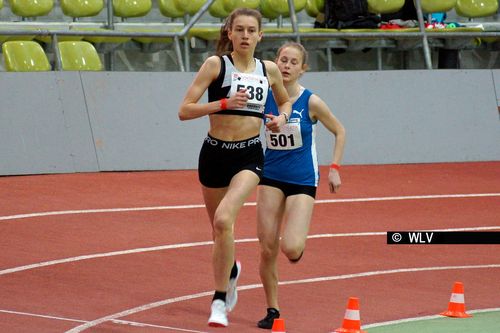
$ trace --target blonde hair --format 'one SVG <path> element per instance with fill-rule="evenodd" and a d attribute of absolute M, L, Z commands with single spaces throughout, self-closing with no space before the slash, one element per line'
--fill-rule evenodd
<path fill-rule="evenodd" d="M 220 38 L 217 43 L 216 50 L 216 55 L 222 55 L 227 54 L 233 51 L 233 46 L 231 42 L 228 37 L 228 33 L 232 28 L 233 23 L 236 17 L 241 16 L 251 16 L 255 18 L 258 22 L 258 28 L 260 32 L 262 24 L 262 17 L 261 13 L 256 10 L 248 8 L 238 8 L 233 10 L 230 15 L 226 18 L 225 23 L 221 26 L 220 33 Z"/>
<path fill-rule="evenodd" d="M 308 53 L 304 46 L 301 44 L 297 42 L 289 41 L 284 44 L 279 48 L 277 52 L 276 59 L 278 59 L 281 53 L 285 48 L 292 47 L 296 49 L 301 52 L 302 56 L 302 65 L 307 65 L 308 59 Z"/>

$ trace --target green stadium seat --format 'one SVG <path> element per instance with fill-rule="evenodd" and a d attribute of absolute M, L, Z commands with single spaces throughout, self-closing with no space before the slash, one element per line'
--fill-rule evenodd
<path fill-rule="evenodd" d="M 498 0 L 457 0 L 455 8 L 457 14 L 462 17 L 473 18 L 491 16 L 497 13 L 498 9 Z"/>
<path fill-rule="evenodd" d="M 289 17 L 290 15 L 289 9 L 288 0 L 269 0 L 267 6 L 275 12 L 283 16 L 284 17 Z M 293 0 L 295 12 L 297 13 L 305 9 L 307 2 L 307 0 Z"/>
<path fill-rule="evenodd" d="M 0 35 L 0 43 L 11 40 L 12 41 L 29 41 L 34 40 L 36 36 L 33 32 L 28 29 L 26 29 L 26 35 Z"/>
<path fill-rule="evenodd" d="M 215 0 L 209 8 L 209 14 L 214 17 L 222 19 L 226 18 L 230 13 L 230 10 L 227 10 L 224 5 L 224 0 Z M 262 7 L 261 10 L 262 12 Z"/>
<path fill-rule="evenodd" d="M 307 0 L 294 0 L 294 4 L 295 12 L 298 13 L 304 10 L 306 5 Z"/>
<path fill-rule="evenodd" d="M 114 15 L 123 19 L 137 17 L 145 16 L 151 11 L 152 7 L 152 0 L 113 0 L 113 7 Z"/>
<path fill-rule="evenodd" d="M 51 71 L 51 66 L 43 49 L 37 42 L 31 41 L 8 41 L 2 44 L 2 50 L 4 57 L 5 67 L 7 71 L 18 72 L 47 71 Z"/>
<path fill-rule="evenodd" d="M 184 16 L 186 12 L 176 7 L 174 0 L 158 0 L 158 6 L 161 14 L 166 17 L 172 18 L 172 19 L 185 17 Z M 216 0 L 217 3 L 217 1 L 222 2 L 222 0 Z M 210 6 L 213 7 L 214 5 Z"/>
<path fill-rule="evenodd" d="M 174 39 L 171 37 L 131 37 L 132 40 L 140 44 L 141 50 L 144 52 L 154 52 L 167 48 L 173 43 Z M 143 25 L 133 23 L 129 25 L 126 24 L 117 29 L 124 32 L 159 33 L 180 31 L 181 28 L 172 26 L 167 24 L 157 25 L 150 25 L 147 23 Z M 120 16 L 123 18 L 143 16 L 147 14 L 151 9 L 151 0 L 139 0 L 142 6 L 142 10 L 138 7 L 133 10 L 125 10 L 125 6 L 129 5 L 133 1 L 129 0 L 120 0 L 123 7 L 121 11 L 115 13 L 116 16 Z M 184 11 L 179 9 L 174 0 L 158 0 L 158 7 L 162 15 L 173 19 L 183 17 L 187 13 Z M 194 3 L 199 3 L 198 11 L 205 2 L 205 0 L 193 0 Z M 118 6 L 118 1 L 114 0 L 114 4 Z M 136 3 L 137 7 L 140 3 Z"/>
<path fill-rule="evenodd" d="M 193 15 L 197 13 L 206 1 L 204 0 L 173 0 L 173 3 L 177 10 L 181 11 L 188 14 L 192 16 Z M 223 0 L 226 1 L 228 0 Z M 230 0 L 233 1 L 235 0 Z"/>
<path fill-rule="evenodd" d="M 288 0 L 260 0 L 260 10 L 263 16 L 268 19 L 271 20 L 281 17 L 290 17 L 289 7 L 288 4 Z M 294 0 L 294 8 L 296 13 L 300 12 L 306 8 L 308 0 Z M 314 1 L 315 8 L 317 8 L 316 4 L 317 0 L 311 0 Z M 317 9 L 316 12 L 320 12 Z"/>
<path fill-rule="evenodd" d="M 73 20 L 77 20 L 78 18 L 95 16 L 99 14 L 103 10 L 104 6 L 104 0 L 60 0 L 60 6 L 63 13 L 65 15 L 73 18 Z"/>
<path fill-rule="evenodd" d="M 233 0 L 234 2 L 234 8 L 245 8 L 258 9 L 260 5 L 261 0 Z M 297 0 L 293 0 L 295 1 Z"/>
<path fill-rule="evenodd" d="M 454 8 L 455 4 L 456 4 L 457 0 L 421 0 L 421 4 L 423 13 L 432 13 L 447 12 Z"/>
<path fill-rule="evenodd" d="M 261 13 L 263 17 L 268 19 L 271 20 L 277 19 L 281 14 L 273 8 L 273 6 L 271 2 L 273 0 L 261 0 L 260 9 Z"/>
<path fill-rule="evenodd" d="M 369 12 L 377 14 L 389 14 L 394 13 L 398 11 L 404 6 L 405 2 L 405 0 L 368 0 L 368 2 Z"/>
<path fill-rule="evenodd" d="M 71 17 L 75 21 L 81 18 L 96 16 L 100 14 L 104 8 L 105 4 L 105 0 L 61 0 L 61 8 L 64 14 Z M 115 16 L 132 17 L 139 15 L 139 12 L 149 11 L 151 7 L 151 0 L 147 0 L 146 2 L 127 0 L 113 0 L 113 7 Z M 94 44 L 124 44 L 132 39 L 129 37 L 91 36 L 90 34 L 85 36 L 63 36 L 59 37 L 59 41 L 71 41 L 84 40 Z M 82 26 L 73 26 L 72 31 L 92 32 L 109 31 L 101 26 L 98 27 Z M 146 4 L 147 9 L 142 9 L 141 4 Z"/>
<path fill-rule="evenodd" d="M 61 59 L 61 69 L 67 71 L 99 71 L 103 69 L 103 66 L 97 51 L 91 43 L 84 41 L 65 41 L 58 43 L 59 52 Z"/>
<path fill-rule="evenodd" d="M 82 18 L 96 16 L 101 13 L 104 8 L 104 0 L 60 0 L 60 6 L 63 13 L 65 15 L 72 18 L 74 22 L 75 22 Z M 58 37 L 58 41 L 75 41 L 82 40 L 84 36 L 68 36 L 62 35 Z M 101 30 L 97 22 L 95 22 L 96 26 L 95 28 L 86 27 L 86 30 L 92 30 L 96 31 Z M 38 37 L 36 39 L 47 43 L 47 37 Z M 71 27 L 75 30 L 81 29 L 81 27 L 74 25 L 76 26 Z"/>
<path fill-rule="evenodd" d="M 54 6 L 54 0 L 10 0 L 10 7 L 12 12 L 16 15 L 25 18 L 31 18 L 48 15 L 52 10 Z"/>
<path fill-rule="evenodd" d="M 263 7 L 262 0 L 215 0 L 209 8 L 209 12 L 211 16 L 223 19 L 227 17 L 234 9 L 239 8 L 250 8 L 260 10 L 265 18 Z M 184 0 L 172 0 L 180 5 Z M 199 2 L 201 0 L 196 0 Z M 200 2 L 204 3 L 204 1 Z"/>
<path fill-rule="evenodd" d="M 308 16 L 315 18 L 319 15 L 319 14 L 324 12 L 324 0 L 306 0 L 305 10 Z"/>

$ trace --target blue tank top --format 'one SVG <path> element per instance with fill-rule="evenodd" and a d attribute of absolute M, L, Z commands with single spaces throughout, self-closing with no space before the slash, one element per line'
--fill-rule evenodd
<path fill-rule="evenodd" d="M 309 116 L 309 99 L 312 94 L 308 89 L 304 89 L 299 97 L 293 104 L 292 109 L 292 113 L 288 122 L 279 133 L 274 133 L 266 130 L 266 143 L 265 160 L 263 176 L 267 178 L 284 182 L 301 185 L 313 186 L 317 187 L 319 180 L 319 172 L 315 140 L 316 130 L 316 122 L 312 122 Z M 265 104 L 265 114 L 269 114 L 278 115 L 278 109 L 271 92 Z"/>

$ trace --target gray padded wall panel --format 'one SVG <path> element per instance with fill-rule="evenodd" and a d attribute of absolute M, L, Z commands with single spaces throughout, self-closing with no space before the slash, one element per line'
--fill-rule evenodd
<path fill-rule="evenodd" d="M 161 73 L 131 72 L 51 72 L 47 73 L 3 73 L 0 77 L 0 175 L 39 173 L 127 170 L 196 169 L 199 149 L 208 129 L 208 117 L 182 122 L 177 117 L 178 107 L 195 73 L 165 72 Z M 500 160 L 500 123 L 497 109 L 500 83 L 500 71 L 478 70 L 468 71 L 437 70 L 433 71 L 401 71 L 305 73 L 302 83 L 323 98 L 347 128 L 347 143 L 343 164 L 424 163 L 439 162 Z M 329 164 L 332 156 L 332 136 L 319 124 L 317 143 L 320 164 Z"/>
<path fill-rule="evenodd" d="M 180 122 L 177 115 L 179 106 L 184 96 L 185 91 L 194 74 L 173 72 L 159 73 L 137 73 L 119 72 L 97 73 L 82 73 L 83 82 L 99 163 L 101 170 L 140 170 L 197 168 L 197 151 L 207 131 L 207 118 L 186 122 Z"/>
<path fill-rule="evenodd" d="M 344 124 L 348 134 L 344 161 L 353 164 L 439 162 L 493 160 L 500 160 L 500 125 L 494 88 L 490 71 L 483 70 L 467 71 L 441 71 L 404 71 L 309 73 L 304 76 L 302 83 L 320 95 Z M 320 164 L 328 164 L 331 158 L 331 137 L 323 127 L 318 136 L 318 154 L 320 158 Z"/>
<path fill-rule="evenodd" d="M 84 172 L 99 171 L 95 147 L 92 137 L 92 131 L 89 120 L 84 93 L 81 82 L 80 73 L 76 72 L 56 72 L 55 75 L 58 83 L 61 103 L 64 111 L 64 118 L 68 143 L 71 147 L 71 154 L 73 161 L 75 172 Z"/>
<path fill-rule="evenodd" d="M 500 115 L 500 70 L 492 70 L 492 75 L 495 89 L 497 105 L 499 106 L 499 117 Z"/>
<path fill-rule="evenodd" d="M 75 112 L 85 116 L 86 110 L 84 106 L 78 110 L 71 110 L 63 108 L 63 101 L 74 99 L 81 93 L 78 75 L 60 81 L 54 72 L 44 72 L 42 73 L 3 73 L 0 77 L 1 105 L 0 120 L 0 174 L 58 173 L 79 171 L 83 169 L 96 170 L 96 168 L 87 168 L 88 163 L 81 163 L 82 158 L 74 160 L 73 155 L 81 156 L 84 152 L 70 137 L 69 133 L 79 136 L 75 127 L 84 126 L 89 127 L 88 123 L 82 125 L 78 119 L 73 128 L 69 128 L 65 118 L 65 112 Z M 73 86 L 74 89 L 60 90 L 61 85 Z M 74 118 L 70 115 L 69 120 L 70 125 Z"/>

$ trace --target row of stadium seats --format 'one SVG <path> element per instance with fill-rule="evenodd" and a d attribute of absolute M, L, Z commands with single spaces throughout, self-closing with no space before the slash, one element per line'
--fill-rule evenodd
<path fill-rule="evenodd" d="M 422 9 L 424 13 L 448 12 L 454 8 L 457 14 L 460 16 L 468 18 L 473 18 L 491 16 L 497 12 L 498 8 L 498 0 L 421 0 Z"/>
<path fill-rule="evenodd" d="M 33 41 L 9 41 L 2 44 L 2 50 L 7 71 L 23 72 L 42 71 L 50 71 L 52 68 L 47 56 L 40 44 Z M 60 69 L 68 71 L 101 71 L 103 67 L 99 56 L 95 48 L 91 43 L 84 41 L 66 41 L 58 43 L 58 51 L 59 59 L 55 62 L 60 64 Z"/>
<path fill-rule="evenodd" d="M 129 50 L 139 49 L 148 52 L 154 52 L 174 47 L 175 56 L 180 69 L 184 70 L 183 60 L 189 70 L 190 52 L 207 52 L 219 35 L 220 19 L 226 17 L 232 8 L 243 7 L 258 8 L 268 20 L 272 20 L 290 16 L 287 0 L 215 0 L 207 11 L 211 15 L 219 19 L 207 25 L 200 20 L 193 25 L 186 34 L 178 35 L 190 17 L 195 16 L 207 1 L 203 0 L 158 0 L 154 3 L 150 0 L 77 0 L 59 0 L 58 5 L 63 14 L 75 21 L 86 18 L 91 21 L 79 22 L 47 22 L 37 19 L 50 13 L 57 5 L 54 0 L 8 0 L 11 12 L 23 18 L 22 22 L 16 21 L 12 22 L 0 21 L 0 44 L 9 41 L 34 40 L 41 42 L 47 52 L 51 54 L 54 47 L 49 45 L 65 41 L 74 42 L 84 40 L 95 45 L 100 54 L 105 55 L 106 69 L 112 69 L 108 55 L 116 49 Z M 401 34 L 397 36 L 391 35 L 392 31 L 384 34 L 383 29 L 355 30 L 313 29 L 314 18 L 307 23 L 301 23 L 298 32 L 306 46 L 326 53 L 330 65 L 332 48 L 362 50 L 369 48 L 393 48 L 405 50 L 422 47 L 422 35 L 417 35 L 420 28 L 400 29 L 408 38 Z M 498 9 L 498 0 L 420 0 L 424 15 L 432 13 L 454 11 L 464 17 L 471 18 L 495 15 Z M 459 29 L 443 29 L 440 37 L 433 38 L 437 43 L 430 46 L 458 49 L 472 47 L 477 44 L 476 37 L 469 34 L 481 33 L 482 28 L 463 27 Z M 289 25 L 284 29 L 276 25 L 265 22 L 266 41 L 260 45 L 265 49 L 275 47 L 280 41 L 295 38 Z M 323 10 L 325 0 L 293 0 L 295 12 L 307 17 L 317 17 Z M 405 4 L 405 0 L 368 0 L 370 11 L 379 14 L 388 14 L 396 12 Z M 162 15 L 172 19 L 183 16 L 183 22 L 166 23 L 149 19 L 138 23 L 130 18 L 144 17 L 151 12 L 152 8 L 158 8 Z M 123 21 L 114 25 L 101 21 L 110 8 L 113 17 L 122 17 Z M 455 33 L 470 33 L 462 37 L 452 37 L 441 43 L 442 34 L 451 30 Z M 9 8 L 2 8 L 0 12 L 4 14 Z M 369 36 L 359 37 L 363 33 L 369 33 Z M 184 54 L 181 56 L 182 44 Z M 318 34 L 322 36 L 310 37 Z"/>
<path fill-rule="evenodd" d="M 420 0 L 424 13 L 447 12 L 454 8 L 458 15 L 469 18 L 491 16 L 498 10 L 498 0 Z M 288 0 L 215 0 L 209 9 L 210 16 L 224 18 L 236 7 L 248 7 L 260 10 L 265 18 L 276 19 L 281 15 L 285 17 L 289 16 Z M 75 20 L 80 18 L 97 16 L 106 8 L 105 0 L 60 0 L 60 7 L 64 15 Z M 54 0 L 9 0 L 10 10 L 14 15 L 24 18 L 34 18 L 48 15 L 56 5 Z M 186 15 L 195 15 L 207 0 L 157 0 L 157 6 L 162 15 L 169 18 L 180 18 Z M 152 0 L 111 0 L 114 16 L 124 19 L 144 16 L 151 12 L 153 5 Z M 369 9 L 372 13 L 381 14 L 397 12 L 404 4 L 406 0 L 368 0 Z M 294 0 L 295 12 L 305 11 L 310 17 L 315 17 L 324 9 L 324 0 Z M 3 5 L 3 0 L 0 0 L 0 10 Z"/>
<path fill-rule="evenodd" d="M 289 15 L 287 0 L 215 0 L 208 12 L 214 17 L 219 18 L 225 18 L 234 9 L 240 7 L 245 7 L 259 9 L 266 18 L 274 19 L 280 15 Z M 60 7 L 63 14 L 74 19 L 96 16 L 100 14 L 105 8 L 105 0 L 60 0 Z M 34 18 L 48 15 L 54 9 L 55 4 L 54 0 L 10 0 L 10 7 L 13 14 L 23 18 Z M 207 0 L 157 0 L 157 5 L 160 12 L 163 16 L 170 18 L 181 18 L 186 15 L 195 15 Z M 114 16 L 124 19 L 145 16 L 153 10 L 153 0 L 112 0 L 112 7 Z M 320 8 L 324 7 L 324 0 L 294 0 L 296 7 L 296 13 L 305 9 L 311 16 L 315 16 Z M 0 0 L 0 9 L 4 1 Z"/>

